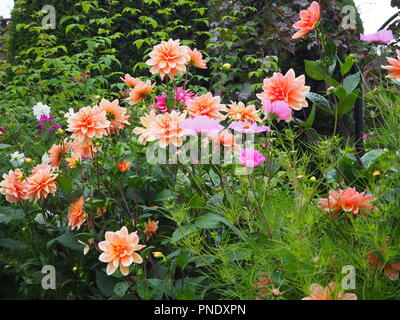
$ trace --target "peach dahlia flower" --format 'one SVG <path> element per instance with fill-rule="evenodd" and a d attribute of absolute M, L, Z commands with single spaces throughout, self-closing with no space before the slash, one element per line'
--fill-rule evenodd
<path fill-rule="evenodd" d="M 25 191 L 28 199 L 38 201 L 42 201 L 50 194 L 54 194 L 57 189 L 57 184 L 56 179 L 58 175 L 54 173 L 54 168 L 47 166 L 46 168 L 40 169 L 30 176 L 25 180 Z"/>
<path fill-rule="evenodd" d="M 197 67 L 201 69 L 207 69 L 206 62 L 203 58 L 202 54 L 196 48 L 192 50 L 191 48 L 187 47 L 188 53 L 190 57 L 190 63 Z"/>
<path fill-rule="evenodd" d="M 320 18 L 320 7 L 318 3 L 315 0 L 307 10 L 302 10 L 300 13 L 300 21 L 296 22 L 293 26 L 294 28 L 300 30 L 291 37 L 294 39 L 300 38 L 304 36 L 316 28 L 319 22 Z"/>
<path fill-rule="evenodd" d="M 152 235 L 157 231 L 158 227 L 158 225 L 159 221 L 153 221 L 150 219 L 149 218 L 147 223 L 144 223 L 144 231 L 146 234 L 146 240 L 149 240 Z"/>
<path fill-rule="evenodd" d="M 129 267 L 133 262 L 140 264 L 143 262 L 142 256 L 135 252 L 145 247 L 144 245 L 139 245 L 139 238 L 136 232 L 131 233 L 129 234 L 127 229 L 124 225 L 119 231 L 115 232 L 106 231 L 105 236 L 105 241 L 99 242 L 99 249 L 104 252 L 99 256 L 99 260 L 102 262 L 108 263 L 107 268 L 107 275 L 111 275 L 119 266 L 121 273 L 125 276 L 129 274 Z"/>
<path fill-rule="evenodd" d="M 375 200 L 375 196 L 366 193 L 365 191 L 361 193 L 357 192 L 355 188 L 347 188 L 346 190 L 340 189 L 337 191 L 329 191 L 329 199 L 320 199 L 320 204 L 319 208 L 332 214 L 336 215 L 342 210 L 353 213 L 355 215 L 359 213 L 365 215 L 367 211 L 373 208 L 373 204 L 371 202 Z"/>
<path fill-rule="evenodd" d="M 389 75 L 387 75 L 387 78 L 398 80 L 400 81 L 400 50 L 396 50 L 397 55 L 397 59 L 391 58 L 388 57 L 387 59 L 390 65 L 386 66 L 382 66 L 383 69 L 389 70 Z"/>
<path fill-rule="evenodd" d="M 83 209 L 85 201 L 84 200 L 83 196 L 81 196 L 72 203 L 69 208 L 67 217 L 68 219 L 68 226 L 70 226 L 73 231 L 76 227 L 77 231 L 85 221 L 85 217 L 86 213 Z"/>
<path fill-rule="evenodd" d="M 380 270 L 384 268 L 385 275 L 386 274 L 389 278 L 390 280 L 394 281 L 398 279 L 399 277 L 400 266 L 400 262 L 390 264 L 386 264 L 385 267 L 384 267 L 384 263 L 382 258 L 385 254 L 385 250 L 381 250 L 381 255 L 378 259 L 378 256 L 374 253 L 369 251 L 367 254 L 367 259 L 371 266 L 371 267 L 376 268 Z"/>
<path fill-rule="evenodd" d="M 259 122 L 261 122 L 261 120 L 259 116 L 255 106 L 253 105 L 245 106 L 244 102 L 231 102 L 227 111 L 228 112 L 226 116 L 237 121 Z"/>
<path fill-rule="evenodd" d="M 151 93 L 155 85 L 156 84 L 151 84 L 150 80 L 145 81 L 147 82 L 138 83 L 134 88 L 129 91 L 129 95 L 127 99 L 130 105 L 134 105 L 140 102 L 145 100 L 146 96 L 147 95 Z"/>
<path fill-rule="evenodd" d="M 296 78 L 294 70 L 290 69 L 285 75 L 278 73 L 274 73 L 272 78 L 268 79 L 264 79 L 263 86 L 263 92 L 257 95 L 258 98 L 263 101 L 265 99 L 270 100 L 272 103 L 276 101 L 281 100 L 285 101 L 292 109 L 296 110 L 300 110 L 303 108 L 308 107 L 308 103 L 306 100 L 306 94 L 310 91 L 310 87 L 305 85 L 305 77 L 306 76 L 302 75 Z"/>
<path fill-rule="evenodd" d="M 154 47 L 152 52 L 149 54 L 150 58 L 146 63 L 147 65 L 151 66 L 150 72 L 153 74 L 159 73 L 162 79 L 167 75 L 170 79 L 174 79 L 177 74 L 181 74 L 186 72 L 186 65 L 191 59 L 186 46 L 180 46 L 180 40 L 175 40 L 169 39 L 167 42 L 163 41 L 158 45 Z"/>
<path fill-rule="evenodd" d="M 62 158 L 71 148 L 71 143 L 66 140 L 65 140 L 60 144 L 54 144 L 48 152 L 49 156 L 49 159 L 51 166 L 56 167 L 60 165 Z"/>
<path fill-rule="evenodd" d="M 110 133 L 117 133 L 120 129 L 124 129 L 126 125 L 130 124 L 128 120 L 130 118 L 126 114 L 126 108 L 120 107 L 119 104 L 119 100 L 117 99 L 111 102 L 106 99 L 102 99 L 99 105 L 99 109 L 106 112 L 107 119 L 111 122 L 109 129 L 108 129 Z"/>
<path fill-rule="evenodd" d="M 310 296 L 308 297 L 303 298 L 302 300 L 357 300 L 357 298 L 356 294 L 348 293 L 344 293 L 343 289 L 338 289 L 338 285 L 336 283 L 332 282 L 325 288 L 323 287 L 319 284 L 315 283 L 311 285 L 310 290 Z"/>
<path fill-rule="evenodd" d="M 125 83 L 133 87 L 134 87 L 139 84 L 144 82 L 139 79 L 140 78 L 135 78 L 130 75 L 131 74 L 126 74 L 124 78 L 121 78 Z"/>
<path fill-rule="evenodd" d="M 102 110 L 97 106 L 93 107 L 88 106 L 80 109 L 77 113 L 75 113 L 70 117 L 68 119 L 69 126 L 66 130 L 72 132 L 72 137 L 77 139 L 81 141 L 86 141 L 90 140 L 94 138 L 100 138 L 107 135 L 107 130 L 110 125 L 110 121 L 108 121 L 106 115 L 106 111 Z"/>
<path fill-rule="evenodd" d="M 0 182 L 0 193 L 4 195 L 7 201 L 11 203 L 16 203 L 26 199 L 27 197 L 25 192 L 24 179 L 23 173 L 19 168 L 14 171 L 10 170 L 7 175 L 5 172 L 2 176 L 4 180 Z"/>
<path fill-rule="evenodd" d="M 186 117 L 186 113 L 179 113 L 175 111 L 170 112 L 172 113 L 165 112 L 167 113 L 157 115 L 152 123 L 151 123 L 149 131 L 146 134 L 147 141 L 153 141 L 157 140 L 161 148 L 167 147 L 170 143 L 176 146 L 181 146 L 183 142 L 182 138 L 186 133 L 180 126 Z"/>
<path fill-rule="evenodd" d="M 137 127 L 133 129 L 133 133 L 138 134 L 139 134 L 138 142 L 141 144 L 146 144 L 147 140 L 148 141 L 151 124 L 155 121 L 156 116 L 156 112 L 153 110 L 147 114 L 141 117 L 140 116 L 140 121 L 143 126 L 144 127 Z"/>
<path fill-rule="evenodd" d="M 226 111 L 225 105 L 220 103 L 221 98 L 218 96 L 213 97 L 209 91 L 207 94 L 196 97 L 194 99 L 187 101 L 187 109 L 191 118 L 194 118 L 200 116 L 207 116 L 210 118 L 222 120 L 226 118 L 219 112 Z"/>

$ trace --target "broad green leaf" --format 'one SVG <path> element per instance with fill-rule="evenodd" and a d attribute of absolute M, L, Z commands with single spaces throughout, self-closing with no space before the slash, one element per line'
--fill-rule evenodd
<path fill-rule="evenodd" d="M 127 281 L 123 281 L 119 282 L 115 285 L 114 290 L 113 290 L 116 295 L 121 297 L 125 295 L 126 292 L 129 288 L 129 282 Z"/>
<path fill-rule="evenodd" d="M 317 61 L 305 60 L 305 69 L 308 76 L 316 80 L 324 80 L 325 78 L 325 74 L 323 66 L 321 62 L 319 61 Z"/>

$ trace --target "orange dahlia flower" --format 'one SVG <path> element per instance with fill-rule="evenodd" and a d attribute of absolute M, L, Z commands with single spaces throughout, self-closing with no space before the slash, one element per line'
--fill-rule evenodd
<path fill-rule="evenodd" d="M 134 89 L 131 89 L 128 96 L 127 100 L 129 104 L 134 105 L 140 102 L 145 100 L 146 95 L 150 94 L 152 91 L 155 85 L 151 83 L 150 79 L 148 81 L 137 84 Z"/>
<path fill-rule="evenodd" d="M 250 105 L 246 107 L 243 102 L 231 102 L 228 109 L 227 110 L 227 118 L 230 118 L 236 121 L 259 122 L 261 122 L 261 120 L 256 109 L 254 105 Z"/>
<path fill-rule="evenodd" d="M 111 102 L 106 99 L 102 99 L 99 105 L 100 110 L 106 112 L 106 116 L 109 121 L 111 122 L 110 125 L 109 129 L 108 129 L 110 133 L 115 133 L 119 131 L 120 129 L 124 129 L 126 125 L 130 124 L 128 120 L 129 118 L 127 114 L 126 116 L 126 108 L 120 107 L 119 104 L 119 100 L 117 99 L 112 102 Z"/>
<path fill-rule="evenodd" d="M 153 110 L 144 116 L 140 117 L 140 121 L 143 126 L 144 127 L 136 127 L 133 131 L 133 133 L 138 134 L 139 134 L 138 142 L 141 144 L 146 144 L 147 140 L 148 141 L 151 124 L 156 121 L 155 120 L 156 116 L 156 112 Z"/>
<path fill-rule="evenodd" d="M 54 194 L 57 189 L 57 182 L 55 181 L 58 175 L 54 173 L 54 169 L 47 165 L 47 168 L 40 169 L 25 180 L 25 191 L 28 199 L 38 201 L 42 201 L 50 194 Z"/>
<path fill-rule="evenodd" d="M 110 121 L 108 121 L 106 115 L 106 111 L 102 110 L 97 106 L 93 107 L 88 106 L 80 109 L 79 111 L 68 118 L 69 127 L 66 129 L 72 133 L 72 137 L 77 139 L 81 141 L 89 141 L 94 138 L 100 138 L 107 135 L 107 130 L 110 125 Z"/>
<path fill-rule="evenodd" d="M 321 14 L 320 13 L 320 7 L 319 5 L 315 0 L 307 10 L 302 10 L 300 13 L 300 21 L 296 22 L 293 26 L 294 28 L 300 30 L 291 37 L 294 39 L 300 38 L 304 36 L 316 28 L 319 22 Z"/>
<path fill-rule="evenodd" d="M 72 203 L 69 208 L 67 217 L 68 219 L 68 226 L 70 226 L 73 231 L 76 227 L 77 231 L 85 221 L 85 217 L 86 213 L 83 209 L 85 201 L 84 200 L 83 196 L 81 196 Z"/>
<path fill-rule="evenodd" d="M 180 74 L 186 72 L 186 65 L 191 59 L 188 52 L 187 47 L 180 45 L 180 40 L 175 40 L 169 39 L 168 42 L 164 41 L 154 47 L 152 52 L 149 54 L 150 58 L 146 63 L 147 65 L 151 66 L 150 72 L 153 74 L 159 73 L 162 79 L 167 75 L 170 79 L 174 79 L 175 75 Z"/>
<path fill-rule="evenodd" d="M 127 162 L 125 159 L 123 162 L 118 162 L 117 165 L 120 171 L 120 172 L 124 172 L 128 170 L 131 166 L 131 162 Z"/>
<path fill-rule="evenodd" d="M 185 134 L 185 132 L 180 126 L 186 117 L 186 113 L 177 113 L 175 110 L 170 113 L 167 112 L 162 114 L 157 115 L 151 125 L 146 137 L 147 137 L 147 141 L 153 141 L 158 140 L 159 146 L 163 148 L 167 146 L 171 143 L 175 146 L 181 146 L 183 142 L 182 138 Z"/>
<path fill-rule="evenodd" d="M 189 112 L 190 118 L 194 118 L 198 116 L 207 116 L 211 118 L 223 120 L 225 117 L 219 112 L 223 111 L 227 111 L 225 105 L 220 103 L 221 98 L 218 96 L 213 97 L 209 91 L 207 94 L 199 96 L 187 101 L 187 108 Z"/>
<path fill-rule="evenodd" d="M 190 59 L 190 63 L 195 66 L 202 69 L 207 69 L 206 62 L 203 58 L 202 54 L 196 48 L 192 50 L 191 48 L 187 47 L 188 52 Z"/>
<path fill-rule="evenodd" d="M 386 264 L 384 269 L 385 273 L 389 278 L 390 280 L 394 281 L 398 279 L 399 277 L 400 266 L 400 262 L 396 262 L 398 263 Z M 370 264 L 373 268 L 378 268 L 379 270 L 383 269 L 384 265 L 385 264 L 381 261 L 376 254 L 372 252 L 368 252 L 367 257 L 367 259 Z M 384 256 L 386 251 L 382 250 L 381 251 L 382 256 Z"/>
<path fill-rule="evenodd" d="M 147 223 L 144 223 L 144 231 L 146 234 L 146 240 L 149 240 L 152 235 L 157 231 L 158 227 L 158 225 L 159 221 L 152 221 L 150 218 Z"/>
<path fill-rule="evenodd" d="M 230 150 L 234 152 L 240 150 L 240 147 L 236 142 L 235 136 L 227 130 L 224 130 L 218 134 L 212 135 L 208 138 L 212 141 L 215 151 L 215 149 L 219 149 L 220 145 L 221 145 Z M 226 148 L 224 151 L 227 152 Z"/>
<path fill-rule="evenodd" d="M 329 212 L 335 216 L 342 210 L 353 213 L 355 216 L 359 213 L 365 215 L 368 210 L 372 209 L 373 205 L 371 202 L 375 200 L 375 196 L 366 193 L 366 191 L 358 193 L 355 188 L 349 188 L 345 190 L 340 189 L 336 192 L 330 190 L 328 199 L 320 199 L 320 204 L 319 208 L 325 211 Z"/>
<path fill-rule="evenodd" d="M 59 166 L 63 156 L 71 149 L 71 143 L 66 140 L 65 140 L 60 144 L 54 144 L 48 152 L 49 156 L 49 161 L 52 167 L 57 167 Z"/>
<path fill-rule="evenodd" d="M 302 300 L 357 300 L 357 298 L 356 294 L 348 293 L 344 293 L 343 289 L 338 289 L 338 285 L 336 283 L 332 282 L 325 288 L 323 287 L 319 284 L 315 283 L 311 285 L 310 290 L 310 296 L 308 297 L 303 298 Z"/>
<path fill-rule="evenodd" d="M 302 75 L 296 78 L 294 70 L 290 69 L 285 76 L 280 73 L 274 73 L 272 79 L 264 79 L 263 86 L 263 91 L 261 94 L 257 94 L 257 97 L 261 100 L 270 100 L 272 103 L 276 101 L 282 100 L 286 102 L 291 108 L 295 110 L 299 110 L 303 108 L 308 107 L 308 103 L 306 100 L 306 94 L 310 91 L 310 87 L 305 85 L 305 77 L 306 76 Z"/>
<path fill-rule="evenodd" d="M 143 262 L 142 256 L 135 252 L 145 247 L 144 245 L 139 245 L 139 238 L 136 232 L 131 233 L 129 234 L 127 229 L 124 225 L 118 232 L 111 232 L 109 231 L 105 233 L 105 241 L 99 242 L 99 250 L 105 251 L 99 256 L 99 260 L 102 262 L 108 263 L 107 268 L 107 275 L 111 275 L 119 266 L 121 273 L 125 276 L 129 274 L 129 267 L 133 262 L 140 264 Z"/>
<path fill-rule="evenodd" d="M 26 199 L 27 197 L 25 192 L 24 179 L 23 173 L 19 168 L 14 171 L 10 170 L 7 175 L 6 173 L 2 176 L 4 180 L 0 184 L 0 193 L 4 195 L 7 201 L 11 203 L 16 203 Z"/>
<path fill-rule="evenodd" d="M 140 78 L 135 78 L 130 75 L 131 74 L 126 74 L 124 78 L 121 78 L 125 83 L 133 87 L 134 87 L 139 84 L 144 82 L 139 79 Z"/>
<path fill-rule="evenodd" d="M 387 75 L 387 78 L 398 80 L 400 80 L 400 50 L 396 50 L 397 55 L 397 59 L 391 58 L 388 57 L 387 59 L 390 65 L 386 66 L 382 66 L 383 69 L 389 70 L 389 75 Z"/>

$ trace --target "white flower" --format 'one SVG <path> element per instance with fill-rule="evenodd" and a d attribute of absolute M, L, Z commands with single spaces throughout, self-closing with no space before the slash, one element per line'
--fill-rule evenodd
<path fill-rule="evenodd" d="M 50 157 L 48 153 L 46 152 L 42 157 L 42 164 L 46 164 L 46 165 L 50 164 Z"/>
<path fill-rule="evenodd" d="M 49 106 L 44 104 L 40 102 L 38 102 L 33 108 L 33 112 L 38 121 L 40 119 L 42 115 L 49 116 L 50 116 L 50 112 L 51 110 Z"/>
<path fill-rule="evenodd" d="M 64 117 L 67 118 L 69 118 L 75 114 L 73 113 L 75 113 L 73 108 L 69 108 L 67 113 L 65 113 Z"/>
<path fill-rule="evenodd" d="M 11 154 L 10 158 L 11 156 L 10 162 L 13 166 L 17 168 L 18 167 L 22 165 L 24 161 L 25 157 L 24 153 L 19 153 L 18 151 Z"/>

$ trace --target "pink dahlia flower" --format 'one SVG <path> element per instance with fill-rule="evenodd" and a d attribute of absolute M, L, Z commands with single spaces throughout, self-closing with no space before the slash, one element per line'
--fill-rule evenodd
<path fill-rule="evenodd" d="M 269 126 L 259 126 L 254 122 L 248 122 L 236 121 L 238 122 L 234 122 L 229 125 L 229 129 L 242 133 L 259 133 L 271 131 Z"/>

